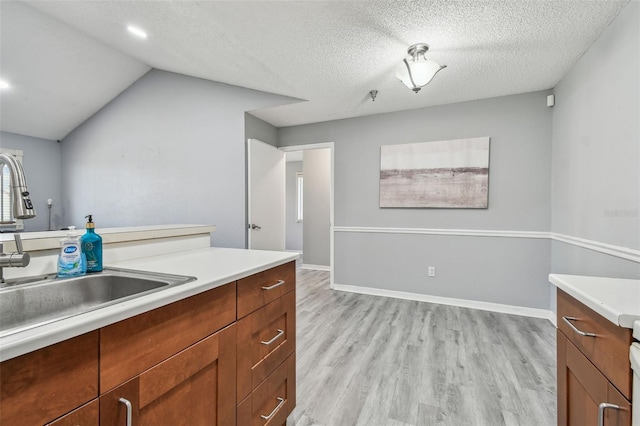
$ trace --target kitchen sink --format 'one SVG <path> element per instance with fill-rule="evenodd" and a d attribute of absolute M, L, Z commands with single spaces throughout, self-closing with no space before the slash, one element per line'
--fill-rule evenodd
<path fill-rule="evenodd" d="M 25 279 L 18 279 L 3 285 L 0 289 L 0 338 L 35 327 L 98 309 L 175 286 L 194 281 L 194 277 L 111 268 L 105 268 L 103 272 L 72 278 L 58 278 L 54 275 Z"/>

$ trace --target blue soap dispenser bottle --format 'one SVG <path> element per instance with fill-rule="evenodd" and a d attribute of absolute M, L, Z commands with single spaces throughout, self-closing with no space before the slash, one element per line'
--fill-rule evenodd
<path fill-rule="evenodd" d="M 102 251 L 102 237 L 95 232 L 95 225 L 92 219 L 92 214 L 85 216 L 88 220 L 86 224 L 86 233 L 81 238 L 82 251 L 86 257 L 86 267 L 87 273 L 101 272 L 103 270 Z"/>

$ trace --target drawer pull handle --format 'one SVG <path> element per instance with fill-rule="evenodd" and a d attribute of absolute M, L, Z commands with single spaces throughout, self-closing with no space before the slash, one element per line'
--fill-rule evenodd
<path fill-rule="evenodd" d="M 132 405 L 130 401 L 124 398 L 120 398 L 118 401 L 126 406 L 126 426 L 132 426 Z"/>
<path fill-rule="evenodd" d="M 619 410 L 622 408 L 619 406 L 614 404 L 606 403 L 601 403 L 600 405 L 599 403 L 598 414 L 598 426 L 604 426 L 604 415 L 606 408 Z"/>
<path fill-rule="evenodd" d="M 575 317 L 573 317 L 563 316 L 562 318 L 564 322 L 568 325 L 578 334 L 582 336 L 592 337 L 596 337 L 596 333 L 584 332 L 578 329 L 571 321 L 575 321 L 579 320 Z"/>
<path fill-rule="evenodd" d="M 271 290 L 285 284 L 285 281 L 283 280 L 278 280 L 276 283 L 270 286 L 265 286 L 261 287 L 263 291 L 264 290 Z"/>
<path fill-rule="evenodd" d="M 285 332 L 283 330 L 279 329 L 277 329 L 277 333 L 275 337 L 274 337 L 268 341 L 262 341 L 260 342 L 264 345 L 270 345 L 282 336 L 283 336 Z"/>
<path fill-rule="evenodd" d="M 270 414 L 265 416 L 266 415 L 261 415 L 260 417 L 265 420 L 268 420 L 272 418 L 275 414 L 282 406 L 285 402 L 286 401 L 282 398 L 278 397 L 277 399 L 279 402 L 278 404 Z"/>

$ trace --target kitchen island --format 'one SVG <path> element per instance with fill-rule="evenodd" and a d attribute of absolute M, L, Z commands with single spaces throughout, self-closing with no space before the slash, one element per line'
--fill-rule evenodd
<path fill-rule="evenodd" d="M 633 322 L 640 319 L 640 280 L 556 274 L 549 274 L 549 281 L 557 287 L 557 373 L 558 395 L 558 426 L 604 424 L 622 426 L 630 426 L 633 407 L 631 401 L 632 393 L 640 391 L 632 388 L 632 375 L 629 354 L 632 338 Z"/>
<path fill-rule="evenodd" d="M 237 424 L 242 424 L 249 419 L 263 419 L 269 424 L 283 424 L 295 405 L 295 254 L 278 252 L 202 247 L 179 251 L 161 249 L 166 253 L 145 257 L 131 247 L 119 248 L 130 251 L 129 258 L 110 263 L 105 256 L 105 264 L 112 267 L 197 277 L 193 281 L 37 327 L 0 337 L 0 352 L 3 361 L 0 365 L 0 424 L 85 424 L 89 425 L 132 424 Z M 204 245 L 205 239 L 200 238 L 198 245 Z"/>

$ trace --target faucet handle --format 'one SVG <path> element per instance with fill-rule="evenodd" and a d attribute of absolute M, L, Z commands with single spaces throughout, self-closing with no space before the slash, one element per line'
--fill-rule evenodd
<path fill-rule="evenodd" d="M 19 233 L 15 233 L 14 236 L 17 251 L 19 254 L 23 254 L 24 253 L 23 248 L 22 241 L 21 237 Z"/>

